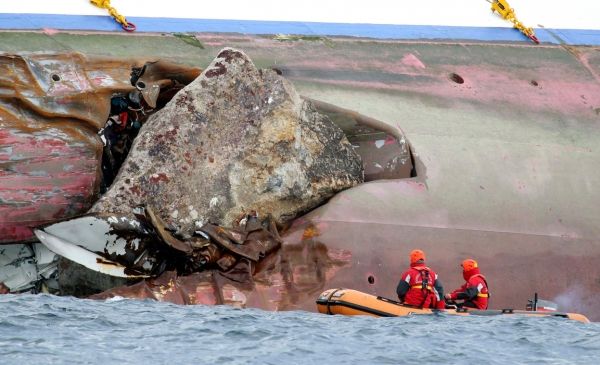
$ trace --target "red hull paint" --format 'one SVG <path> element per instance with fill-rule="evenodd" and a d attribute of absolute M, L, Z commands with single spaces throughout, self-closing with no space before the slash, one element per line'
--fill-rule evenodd
<path fill-rule="evenodd" d="M 15 128 L 0 129 L 0 164 L 2 168 L 0 175 L 0 235 L 0 242 L 24 241 L 33 239 L 30 227 L 51 222 L 62 218 L 79 214 L 87 210 L 96 198 L 99 175 L 99 142 L 90 137 L 88 141 L 74 139 L 57 128 L 50 128 L 34 131 Z"/>

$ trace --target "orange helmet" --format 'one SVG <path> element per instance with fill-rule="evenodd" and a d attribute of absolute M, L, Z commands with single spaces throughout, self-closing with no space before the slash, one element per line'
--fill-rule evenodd
<path fill-rule="evenodd" d="M 410 252 L 410 263 L 412 264 L 416 263 L 420 260 L 425 261 L 425 254 L 422 250 L 416 249 Z"/>
<path fill-rule="evenodd" d="M 464 272 L 469 271 L 473 269 L 478 268 L 478 264 L 475 260 L 471 259 L 465 259 L 461 264 Z"/>

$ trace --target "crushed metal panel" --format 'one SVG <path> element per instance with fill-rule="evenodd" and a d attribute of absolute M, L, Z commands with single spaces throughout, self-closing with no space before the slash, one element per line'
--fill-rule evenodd
<path fill-rule="evenodd" d="M 55 264 L 57 259 L 57 255 L 41 243 L 37 243 L 32 245 L 35 255 L 36 262 L 39 267 L 43 267 L 43 266 Z"/>
<path fill-rule="evenodd" d="M 149 275 L 162 267 L 166 259 L 156 245 L 157 241 L 153 233 L 140 222 L 134 218 L 118 215 L 88 215 L 66 220 L 46 226 L 36 231 L 38 238 L 51 250 L 62 256 L 96 271 L 116 276 L 125 277 L 144 277 Z M 117 265 L 120 269 L 115 271 L 106 268 L 106 265 Z M 127 268 L 127 272 L 123 271 Z"/>
<path fill-rule="evenodd" d="M 73 245 L 73 244 L 58 237 L 40 230 L 35 230 L 34 232 L 40 241 L 50 249 L 60 255 L 66 258 L 76 262 L 92 270 L 113 276 L 129 278 L 142 277 L 146 277 L 143 275 L 130 275 L 125 272 L 126 268 L 114 262 L 107 260 L 100 256 L 81 247 Z"/>
<path fill-rule="evenodd" d="M 13 245 L 8 245 L 0 246 L 0 278 L 0 282 L 2 282 L 9 288 L 11 292 L 21 292 L 34 289 L 38 278 L 38 274 L 35 261 L 35 255 L 29 245 L 23 244 L 17 244 Z"/>

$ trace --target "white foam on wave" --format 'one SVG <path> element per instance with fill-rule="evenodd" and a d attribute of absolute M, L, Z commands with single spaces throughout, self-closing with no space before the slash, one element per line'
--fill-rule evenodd
<path fill-rule="evenodd" d="M 126 298 L 119 296 L 116 296 L 106 299 L 106 302 L 116 302 L 126 300 Z"/>

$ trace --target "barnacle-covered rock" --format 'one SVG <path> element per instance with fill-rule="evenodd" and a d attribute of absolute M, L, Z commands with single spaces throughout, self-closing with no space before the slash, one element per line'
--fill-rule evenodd
<path fill-rule="evenodd" d="M 94 206 L 91 211 L 129 214 L 134 207 L 142 204 L 155 207 L 159 217 L 183 236 L 189 236 L 198 228 L 209 222 L 230 227 L 246 212 L 253 210 L 261 216 L 271 214 L 277 223 L 285 222 L 319 205 L 337 192 L 361 183 L 363 179 L 363 165 L 360 157 L 354 150 L 341 129 L 326 116 L 316 111 L 311 102 L 301 98 L 291 83 L 273 71 L 258 69 L 244 52 L 225 47 L 200 76 L 176 95 L 162 110 L 151 117 L 141 130 L 126 161 L 111 188 Z"/>

